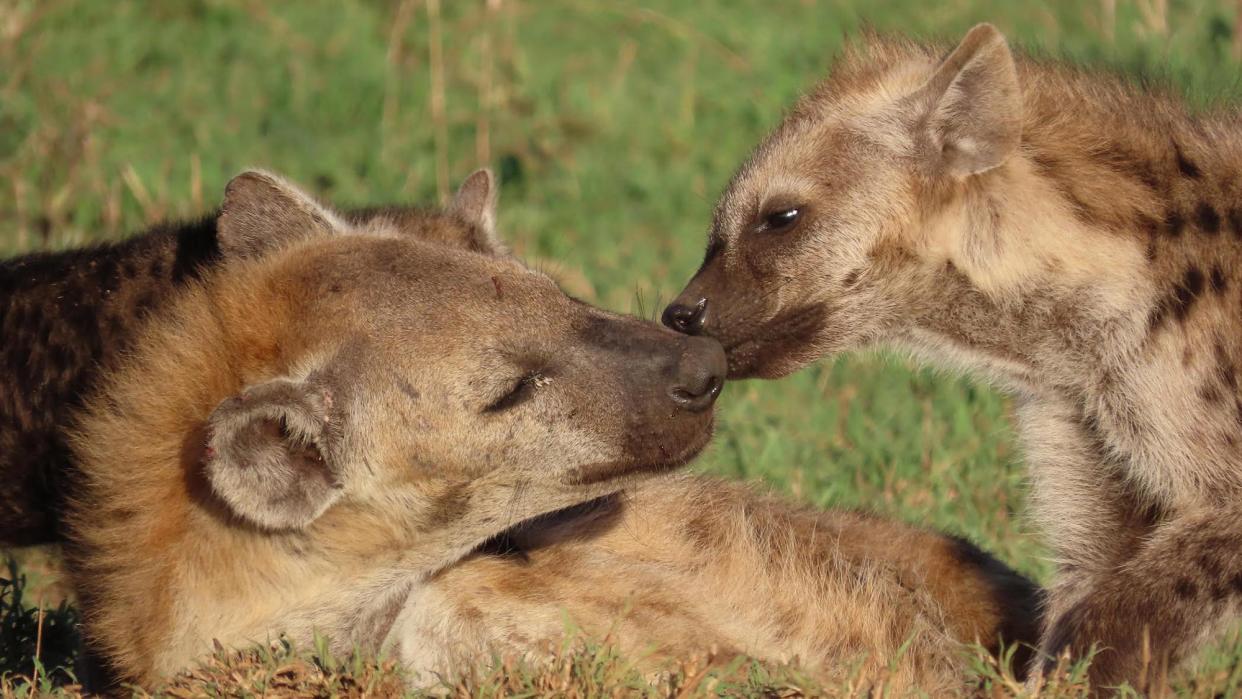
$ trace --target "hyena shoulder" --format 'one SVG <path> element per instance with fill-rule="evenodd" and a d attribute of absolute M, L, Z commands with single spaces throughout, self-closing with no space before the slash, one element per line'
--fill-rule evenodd
<path fill-rule="evenodd" d="M 63 504 L 68 460 L 66 433 L 70 413 L 79 407 L 101 371 L 106 371 L 129 346 L 136 330 L 150 312 L 219 259 L 212 217 L 193 222 L 158 228 L 125 241 L 65 252 L 31 254 L 0 262 L 0 330 L 5 340 L 0 352 L 0 477 L 6 485 L 0 499 L 0 544 L 19 545 L 52 542 L 60 536 L 57 512 Z"/>

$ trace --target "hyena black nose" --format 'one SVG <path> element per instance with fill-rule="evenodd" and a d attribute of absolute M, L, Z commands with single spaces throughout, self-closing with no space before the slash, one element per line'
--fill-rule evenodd
<path fill-rule="evenodd" d="M 668 306 L 662 314 L 662 322 L 668 327 L 681 333 L 689 335 L 698 335 L 702 333 L 706 320 L 708 302 L 706 298 L 700 298 L 692 307 L 676 301 Z"/>
<path fill-rule="evenodd" d="M 709 409 L 721 392 L 727 372 L 727 361 L 722 346 L 712 338 L 688 338 L 677 365 L 676 375 L 667 393 L 678 406 L 691 412 L 699 412 Z"/>

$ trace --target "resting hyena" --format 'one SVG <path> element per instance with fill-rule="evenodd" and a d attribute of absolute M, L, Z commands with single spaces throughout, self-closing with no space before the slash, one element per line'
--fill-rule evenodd
<path fill-rule="evenodd" d="M 86 406 L 73 442 L 84 481 L 73 504 L 70 557 L 84 606 L 87 639 L 120 678 L 148 682 L 175 672 L 219 641 L 239 645 L 284 632 L 305 643 L 317 629 L 343 647 L 388 643 L 416 670 L 445 672 L 497 651 L 527 653 L 562 635 L 564 611 L 600 638 L 611 632 L 626 650 L 665 657 L 713 646 L 775 660 L 804 659 L 829 675 L 865 655 L 871 670 L 893 666 L 895 682 L 940 688 L 961 685 L 959 643 L 1029 639 L 1039 590 L 966 542 L 861 515 L 802 511 L 724 484 L 689 478 L 653 481 L 616 496 L 618 488 L 687 461 L 707 442 L 725 358 L 717 343 L 600 311 L 564 296 L 550 280 L 498 252 L 490 231 L 492 188 L 488 176 L 468 180 L 449 215 L 426 218 L 424 235 L 396 237 L 380 222 L 356 230 L 278 179 L 247 173 L 231 183 L 219 225 L 225 247 L 263 246 L 255 261 L 214 269 L 153 317 L 125 360 Z M 504 531 L 508 547 L 478 546 Z"/>
<path fill-rule="evenodd" d="M 872 38 L 844 54 L 825 82 L 802 100 L 737 173 L 717 207 L 704 263 L 664 319 L 684 331 L 715 336 L 727 347 L 731 376 L 780 377 L 828 353 L 882 343 L 980 373 L 1017 393 L 1021 433 L 1032 473 L 1035 511 L 1060 561 L 1042 648 L 1049 655 L 1102 645 L 1090 675 L 1097 683 L 1144 682 L 1143 646 L 1150 643 L 1154 671 L 1183 658 L 1242 604 L 1242 393 L 1237 382 L 1242 355 L 1242 179 L 1242 127 L 1235 112 L 1192 116 L 1174 98 L 1142 91 L 1115 78 L 1013 56 L 997 29 L 980 24 L 951 53 L 899 40 Z"/>
<path fill-rule="evenodd" d="M 123 242 L 64 252 L 31 254 L 0 262 L 0 394 L 0 543 L 0 547 L 57 542 L 61 537 L 59 518 L 71 479 L 66 439 L 71 415 L 100 375 L 123 355 L 147 315 L 159 309 L 183 287 L 198 280 L 205 272 L 232 259 L 220 251 L 214 214 L 192 222 L 164 225 Z M 356 224 L 382 218 L 401 230 L 423 230 L 424 211 L 411 207 L 391 206 L 350 211 L 342 215 Z M 230 253 L 239 260 L 253 256 L 255 251 L 239 248 Z"/>

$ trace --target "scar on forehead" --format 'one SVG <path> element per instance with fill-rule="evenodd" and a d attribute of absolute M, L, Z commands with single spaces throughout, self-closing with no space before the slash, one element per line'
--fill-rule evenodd
<path fill-rule="evenodd" d="M 395 383 L 399 390 L 413 402 L 417 402 L 421 397 L 421 393 L 404 378 L 394 372 Z"/>
<path fill-rule="evenodd" d="M 495 276 L 491 276 L 491 280 L 493 285 L 495 289 L 496 296 L 498 300 L 503 300 L 504 297 L 502 289 L 500 280 Z"/>

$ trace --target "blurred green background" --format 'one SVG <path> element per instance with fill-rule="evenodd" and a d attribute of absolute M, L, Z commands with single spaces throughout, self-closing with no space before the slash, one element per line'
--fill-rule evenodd
<path fill-rule="evenodd" d="M 865 26 L 953 40 L 978 20 L 993 21 L 1021 47 L 1169 81 L 1197 105 L 1236 97 L 1239 71 L 1235 2 L 1224 0 L 1064 0 L 1052 2 L 845 0 L 634 0 L 359 0 L 264 2 L 257 0 L 0 0 L 0 255 L 121 237 L 157 220 L 201 214 L 215 205 L 228 178 L 250 164 L 276 170 L 338 205 L 406 201 L 437 203 L 473 168 L 490 163 L 502 176 L 501 227 L 519 253 L 554 272 L 572 293 L 609 308 L 653 316 L 691 274 L 701 258 L 712 202 L 738 164 L 797 94 L 825 73 L 842 42 Z M 821 364 L 779 383 L 736 383 L 726 388 L 719 438 L 697 468 L 730 476 L 762 479 L 795 497 L 821 505 L 861 506 L 969 536 L 1019 568 L 1045 579 L 1050 570 L 1036 532 L 1024 516 L 1021 456 L 1015 452 L 1007 399 L 969 380 L 921 371 L 884 356 L 857 356 Z M 37 554 L 21 554 L 35 576 L 51 579 Z"/>

